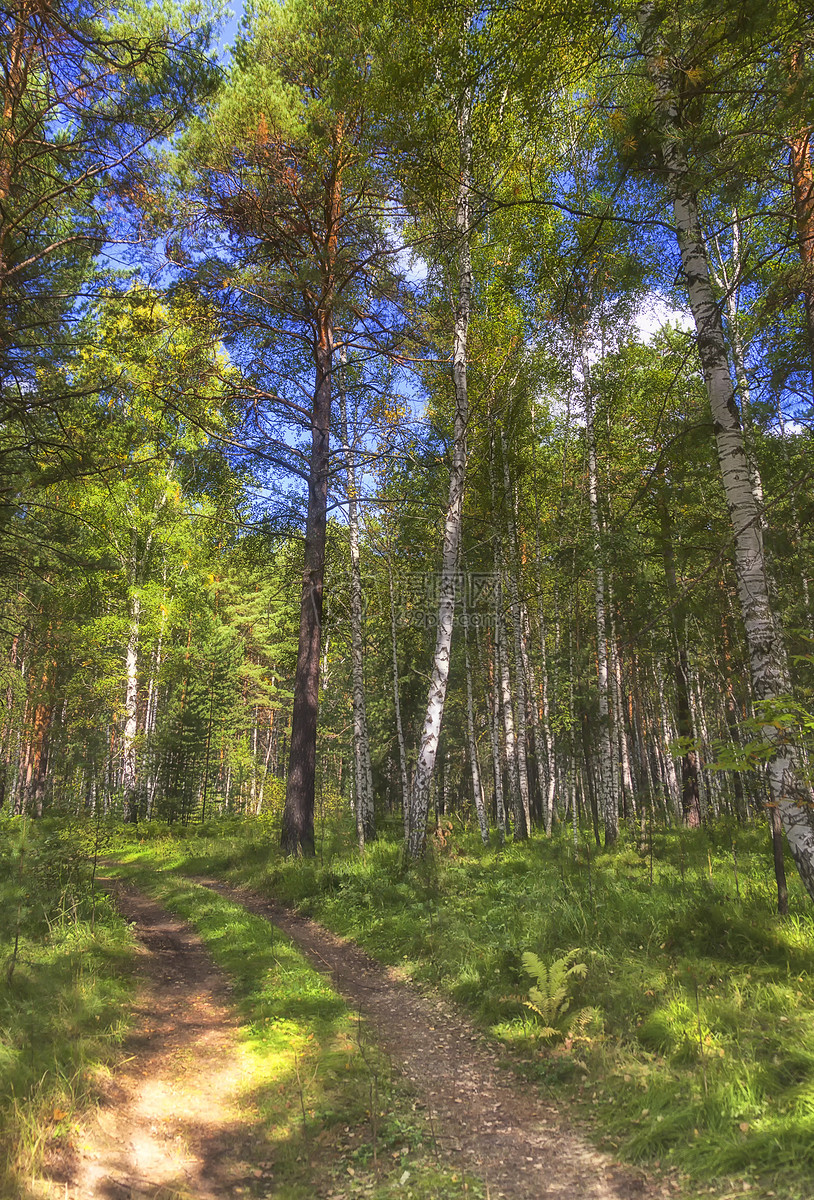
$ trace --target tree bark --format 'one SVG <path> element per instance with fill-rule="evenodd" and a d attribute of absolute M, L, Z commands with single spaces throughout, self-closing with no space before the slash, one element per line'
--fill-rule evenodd
<path fill-rule="evenodd" d="M 138 819 L 138 770 L 136 744 L 137 728 L 138 654 L 140 626 L 140 598 L 135 590 L 131 590 L 128 608 L 129 625 L 126 658 L 125 707 L 122 743 L 122 767 L 123 815 L 125 823 L 136 823 Z"/>
<path fill-rule="evenodd" d="M 492 663 L 492 691 L 488 717 L 493 772 L 495 815 L 501 844 L 505 843 L 506 829 L 501 749 L 500 744 L 500 693 L 497 645 L 497 606 L 498 602 L 496 597 L 494 613 L 494 633 Z"/>
<path fill-rule="evenodd" d="M 514 839 L 519 840 L 527 837 L 529 832 L 525 825 L 525 814 L 519 784 L 517 741 L 512 703 L 511 682 L 506 640 L 506 632 L 502 606 L 499 601 L 497 616 L 495 644 L 497 675 L 503 727 L 508 781 L 514 827 Z M 499 590 L 499 597 L 502 593 L 502 586 Z"/>
<path fill-rule="evenodd" d="M 410 834 L 408 848 L 411 857 L 420 858 L 425 850 L 431 781 L 437 753 L 447 688 L 456 596 L 456 574 L 458 562 L 467 456 L 466 440 L 468 417 L 467 364 L 466 356 L 472 282 L 470 215 L 472 166 L 471 91 L 466 87 L 458 107 L 457 122 L 459 143 L 460 171 L 456 210 L 456 227 L 458 242 L 458 294 L 454 324 L 452 373 L 455 403 L 452 458 L 447 509 L 444 532 L 435 648 L 424 721 L 420 741 L 411 798 Z"/>
<path fill-rule="evenodd" d="M 812 170 L 811 151 L 812 131 L 810 126 L 804 126 L 789 140 L 791 176 L 799 254 L 803 269 L 803 298 L 812 380 L 814 385 L 814 174 Z M 804 66 L 804 48 L 798 45 L 792 57 L 792 75 L 799 76 Z"/>
<path fill-rule="evenodd" d="M 527 694 L 522 645 L 523 634 L 518 584 L 517 537 L 516 523 L 514 517 L 514 499 L 511 484 L 504 440 L 502 431 L 500 435 L 501 455 L 503 462 L 504 503 L 506 507 L 509 550 L 506 573 L 508 579 L 514 654 L 517 725 L 516 749 L 518 785 L 523 818 L 524 833 L 527 838 L 531 833 L 531 818 L 527 755 Z"/>
<path fill-rule="evenodd" d="M 584 397 L 588 462 L 589 509 L 594 542 L 594 586 L 597 648 L 597 673 L 600 745 L 599 750 L 598 791 L 604 826 L 606 848 L 612 846 L 618 838 L 619 821 L 614 782 L 608 653 L 608 639 L 605 594 L 605 583 L 599 508 L 593 406 L 589 367 L 583 354 Z"/>
<path fill-rule="evenodd" d="M 473 799 L 483 844 L 489 845 L 489 825 L 485 805 L 481 780 L 475 728 L 472 674 L 469 650 L 468 614 L 466 607 L 466 581 L 464 581 L 462 600 L 462 612 L 464 637 L 466 690 L 467 706 L 467 739 L 472 781 Z"/>
<path fill-rule="evenodd" d="M 390 622 L 392 672 L 394 710 L 399 756 L 399 762 L 405 843 L 409 844 L 410 830 L 410 791 L 408 763 L 401 709 L 397 632 L 392 560 L 389 545 L 385 550 L 388 578 L 388 590 Z"/>
<path fill-rule="evenodd" d="M 320 315 L 316 350 L 316 384 L 313 403 L 303 579 L 286 793 L 280 845 L 287 855 L 313 856 L 315 852 L 314 820 L 316 753 L 327 513 L 333 334 L 330 312 Z"/>
<path fill-rule="evenodd" d="M 339 393 L 340 434 L 345 462 L 346 490 L 350 560 L 351 660 L 353 703 L 353 733 L 356 800 L 357 838 L 360 851 L 375 835 L 374 800 L 365 693 L 363 654 L 363 616 L 357 481 L 349 432 L 344 372 L 346 353 L 343 346 L 340 351 Z"/>
<path fill-rule="evenodd" d="M 767 706 L 790 691 L 784 648 L 772 608 L 759 509 L 754 495 L 747 456 L 733 388 L 720 312 L 713 291 L 696 198 L 690 180 L 687 155 L 663 48 L 656 43 L 660 21 L 654 3 L 639 5 L 638 16 L 649 73 L 655 89 L 657 111 L 662 129 L 662 158 L 672 196 L 676 234 L 696 330 L 699 355 L 710 403 L 724 490 L 733 530 L 738 592 L 749 652 L 752 687 L 757 704 Z M 794 749 L 768 720 L 762 733 L 772 752 L 767 765 L 772 805 L 776 805 L 800 876 L 809 894 L 814 898 L 814 832 L 797 779 Z"/>
<path fill-rule="evenodd" d="M 659 517 L 661 550 L 671 617 L 671 627 L 673 646 L 673 675 L 675 688 L 678 735 L 683 745 L 681 757 L 681 806 L 684 823 L 689 827 L 699 827 L 701 820 L 698 760 L 690 703 L 689 666 L 687 648 L 686 600 L 679 590 L 676 569 L 671 516 L 666 497 L 664 480 L 660 478 L 656 495 L 656 503 Z"/>

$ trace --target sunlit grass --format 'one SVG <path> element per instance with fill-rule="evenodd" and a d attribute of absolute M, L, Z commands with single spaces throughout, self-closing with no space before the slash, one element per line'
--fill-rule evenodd
<path fill-rule="evenodd" d="M 462 830 L 415 868 L 405 865 L 399 843 L 380 840 L 361 859 L 351 848 L 352 831 L 335 831 L 315 862 L 289 862 L 279 856 L 274 828 L 251 821 L 187 834 L 179 841 L 168 835 L 128 848 L 130 856 L 189 872 L 213 872 L 282 897 L 360 942 L 368 951 L 439 987 L 464 1004 L 501 1040 L 513 1047 L 520 1070 L 589 1120 L 603 1143 L 628 1159 L 659 1164 L 687 1175 L 689 1191 L 708 1180 L 722 1193 L 748 1182 L 753 1194 L 808 1198 L 814 1191 L 814 983 L 814 926 L 811 907 L 789 863 L 791 915 L 776 916 L 772 867 L 765 829 L 655 830 L 626 829 L 618 848 L 606 854 L 584 839 L 575 853 L 569 836 L 483 849 L 474 833 Z M 550 960 L 578 946 L 588 969 L 585 979 L 573 981 L 573 1007 L 595 1006 L 601 1014 L 603 1033 L 566 1046 L 546 1046 L 535 1034 L 534 1018 L 514 997 L 528 993 L 529 981 L 520 961 L 524 949 Z"/>
<path fill-rule="evenodd" d="M 25 930 L 18 943 L 18 957 L 10 983 L 5 970 L 0 977 L 0 1196 L 26 1196 L 26 1182 L 39 1171 L 44 1159 L 69 1139 L 76 1120 L 98 1097 L 99 1071 L 116 1057 L 126 1030 L 132 989 L 129 974 L 133 946 L 126 926 L 102 897 L 97 900 L 93 931 L 90 922 L 90 906 L 83 905 L 70 922 L 53 921 L 45 937 L 30 936 Z"/>
<path fill-rule="evenodd" d="M 262 1143 L 257 1150 L 260 1160 L 272 1163 L 274 1200 L 310 1200 L 322 1188 L 336 1189 L 343 1197 L 359 1193 L 380 1200 L 396 1195 L 421 1200 L 468 1195 L 475 1200 L 484 1193 L 475 1179 L 465 1181 L 433 1160 L 431 1135 L 418 1103 L 393 1076 L 389 1060 L 372 1044 L 364 1025 L 282 932 L 207 888 L 132 864 L 123 872 L 167 908 L 190 922 L 231 982 L 239 1019 L 246 1082 L 241 1101 Z"/>

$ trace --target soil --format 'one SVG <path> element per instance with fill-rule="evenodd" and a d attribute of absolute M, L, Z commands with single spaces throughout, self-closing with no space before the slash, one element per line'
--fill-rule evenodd
<path fill-rule="evenodd" d="M 141 947 L 138 962 L 140 986 L 133 1031 L 127 1042 L 123 1061 L 115 1072 L 95 1113 L 37 1187 L 36 1195 L 63 1200 L 222 1200 L 243 1195 L 274 1197 L 271 1164 L 263 1162 L 263 1135 L 238 1100 L 243 1076 L 237 1026 L 226 977 L 218 970 L 189 926 L 134 889 L 111 884 L 119 909 L 134 925 Z M 488 1200 L 640 1200 L 669 1194 L 669 1187 L 594 1150 L 561 1120 L 556 1109 L 511 1077 L 501 1053 L 448 1004 L 421 993 L 395 969 L 376 963 L 355 946 L 311 921 L 255 893 L 208 879 L 198 881 L 272 922 L 294 940 L 365 1022 L 368 1032 L 413 1087 L 425 1109 L 439 1153 L 465 1174 L 482 1179 Z"/>
<path fill-rule="evenodd" d="M 243 1076 L 241 1051 L 226 977 L 219 971 L 190 927 L 138 891 L 110 883 L 109 887 L 123 916 L 134 924 L 139 946 L 136 964 L 139 985 L 132 1031 L 125 1044 L 122 1062 L 107 1082 L 102 1081 L 98 1105 L 71 1144 L 52 1146 L 46 1156 L 46 1178 L 35 1183 L 34 1195 L 62 1200 L 229 1200 L 242 1194 L 273 1195 L 257 1162 L 259 1142 L 253 1135 L 252 1115 L 237 1102 Z"/>
<path fill-rule="evenodd" d="M 669 1186 L 656 1183 L 631 1167 L 623 1167 L 593 1148 L 563 1124 L 556 1109 L 508 1076 L 499 1054 L 468 1021 L 440 1000 L 422 994 L 395 969 L 381 965 L 357 947 L 314 922 L 250 890 L 231 887 L 218 880 L 197 878 L 199 882 L 272 922 L 295 941 L 318 970 L 330 975 L 334 987 L 365 1020 L 372 1036 L 423 1099 L 439 1147 L 448 1159 L 483 1180 L 491 1200 L 538 1200 L 542 1197 L 564 1200 L 635 1200 L 669 1194 Z"/>

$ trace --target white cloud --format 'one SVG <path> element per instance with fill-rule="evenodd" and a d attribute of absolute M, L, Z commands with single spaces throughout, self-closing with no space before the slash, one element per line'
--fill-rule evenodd
<path fill-rule="evenodd" d="M 645 343 L 652 341 L 659 331 L 666 326 L 676 326 L 684 332 L 693 329 L 693 322 L 689 313 L 672 305 L 661 296 L 651 292 L 645 299 L 634 317 L 634 323 L 640 340 Z"/>

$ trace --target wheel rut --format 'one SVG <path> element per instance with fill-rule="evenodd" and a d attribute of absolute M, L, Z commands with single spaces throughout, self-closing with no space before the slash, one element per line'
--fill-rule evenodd
<path fill-rule="evenodd" d="M 264 1132 L 240 1098 L 246 1084 L 235 1012 L 228 982 L 188 924 L 133 887 L 110 881 L 107 887 L 124 917 L 133 923 L 140 948 L 137 958 L 139 985 L 133 1028 L 125 1044 L 123 1059 L 103 1088 L 97 1109 L 86 1118 L 69 1152 L 35 1185 L 33 1194 L 46 1200 L 225 1200 L 243 1196 L 270 1199 L 278 1195 Z M 466 1176 L 480 1178 L 487 1200 L 641 1200 L 670 1195 L 672 1188 L 593 1149 L 560 1119 L 558 1111 L 508 1076 L 498 1051 L 468 1022 L 438 999 L 423 995 L 398 972 L 369 958 L 361 949 L 310 920 L 259 894 L 213 879 L 196 877 L 196 881 L 266 920 L 291 937 L 356 1012 L 395 1068 L 410 1082 L 425 1110 L 438 1153 Z"/>
<path fill-rule="evenodd" d="M 541 1200 L 635 1200 L 672 1194 L 670 1185 L 660 1183 L 592 1148 L 562 1122 L 556 1109 L 508 1078 L 495 1048 L 490 1047 L 475 1027 L 438 1000 L 421 995 L 398 971 L 374 961 L 356 946 L 314 922 L 257 893 L 210 878 L 196 877 L 196 881 L 273 923 L 295 941 L 316 968 L 329 975 L 336 990 L 361 1014 L 378 1044 L 415 1088 L 425 1105 L 441 1153 L 484 1181 L 490 1200 Z"/>
<path fill-rule="evenodd" d="M 271 1182 L 256 1160 L 263 1157 L 250 1112 L 239 1103 L 243 1075 L 241 1051 L 227 977 L 216 967 L 191 927 L 134 888 L 103 880 L 123 916 L 133 924 L 139 947 L 136 960 L 138 989 L 132 1029 L 124 1045 L 123 1059 L 107 1079 L 100 1080 L 100 1100 L 61 1155 L 48 1155 L 46 1177 L 35 1182 L 34 1195 L 62 1200 L 222 1200 L 243 1195 L 272 1197 Z"/>

